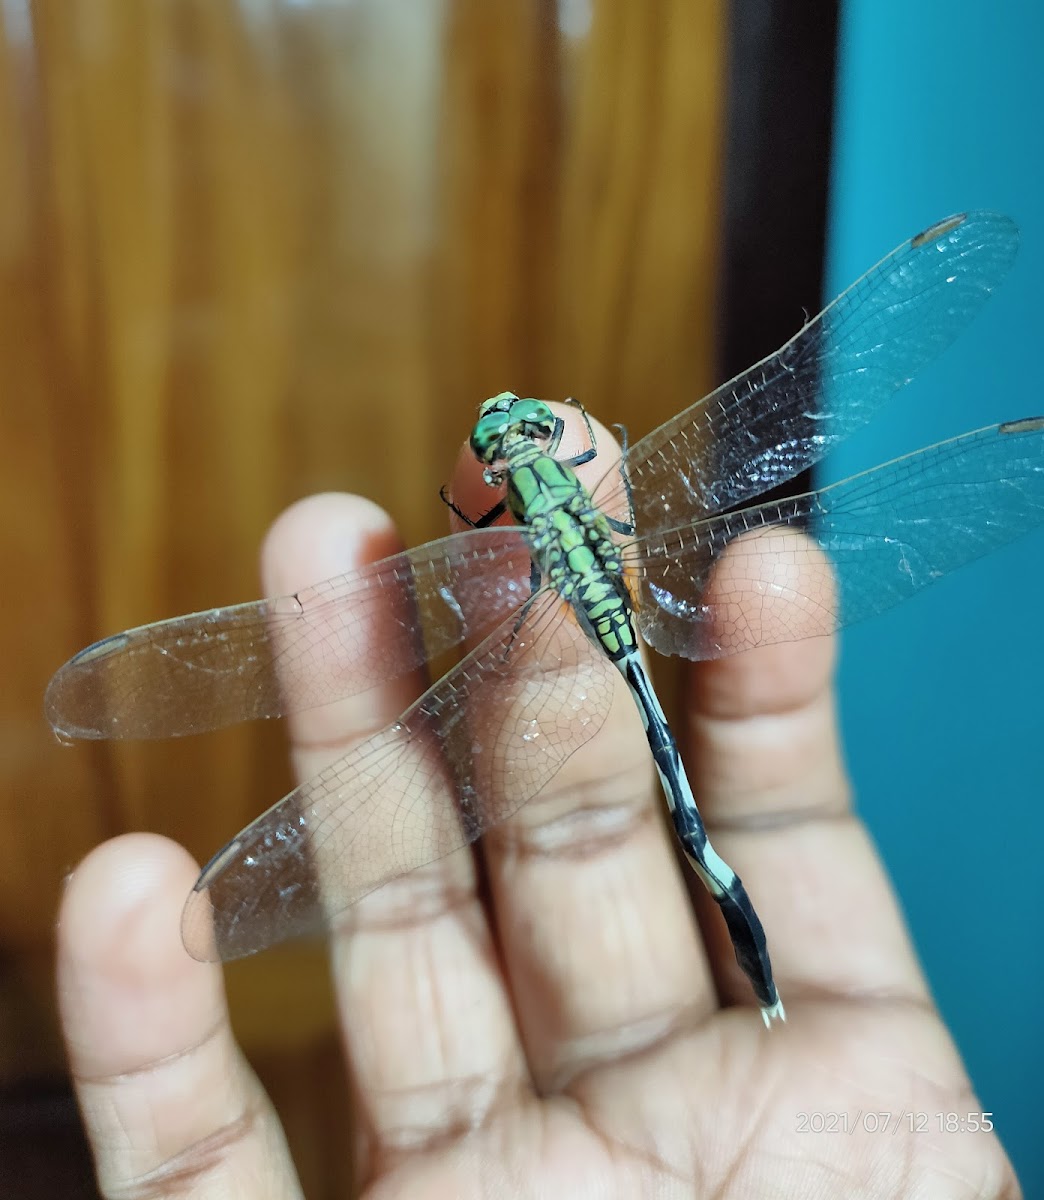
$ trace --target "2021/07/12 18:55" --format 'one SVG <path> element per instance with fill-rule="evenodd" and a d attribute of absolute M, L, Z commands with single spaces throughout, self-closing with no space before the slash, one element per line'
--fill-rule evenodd
<path fill-rule="evenodd" d="M 892 1112 L 885 1110 L 859 1110 L 854 1115 L 844 1112 L 798 1112 L 795 1129 L 799 1133 L 832 1133 L 851 1134 L 859 1130 L 868 1133 L 896 1133 L 904 1129 L 912 1133 L 927 1133 L 936 1129 L 940 1132 L 994 1132 L 994 1114 L 990 1112 L 931 1112 L 906 1110 Z"/>

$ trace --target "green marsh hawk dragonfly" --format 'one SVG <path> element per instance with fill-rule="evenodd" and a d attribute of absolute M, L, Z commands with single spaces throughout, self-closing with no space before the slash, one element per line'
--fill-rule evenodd
<path fill-rule="evenodd" d="M 739 962 L 753 985 L 766 1024 L 782 1014 L 760 922 L 737 876 L 712 852 L 664 716 L 634 649 L 633 630 L 660 653 L 702 660 L 825 633 L 884 611 L 948 573 L 1044 523 L 1044 418 L 1020 419 L 962 435 L 811 493 L 757 504 L 750 501 L 815 464 L 955 339 L 1006 274 L 1017 252 L 1018 230 L 1003 216 L 979 211 L 946 219 L 899 246 L 776 352 L 638 441 L 588 494 L 571 471 L 580 460 L 555 459 L 562 424 L 542 402 L 504 393 L 484 403 L 471 442 L 492 487 L 507 483 L 509 507 L 523 525 L 492 524 L 502 504 L 462 531 L 287 596 L 177 617 L 108 637 L 75 655 L 52 678 L 45 700 L 47 717 L 61 738 L 166 738 L 317 707 L 408 674 L 457 646 L 474 647 L 394 722 L 286 796 L 234 837 L 205 867 L 186 904 L 181 932 L 188 952 L 201 960 L 233 959 L 330 926 L 340 912 L 389 881 L 466 846 L 539 794 L 604 723 L 620 674 L 637 702 L 682 847 L 723 911 Z M 706 591 L 711 570 L 726 551 L 745 565 L 743 593 Z"/>

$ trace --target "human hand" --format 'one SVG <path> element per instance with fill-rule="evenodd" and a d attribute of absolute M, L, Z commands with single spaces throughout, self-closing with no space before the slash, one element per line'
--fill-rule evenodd
<path fill-rule="evenodd" d="M 931 1001 L 887 879 L 863 826 L 851 812 L 835 722 L 830 641 L 814 638 L 701 665 L 691 673 L 687 741 L 694 785 L 717 848 L 743 877 L 764 920 L 788 1023 L 765 1030 L 715 909 L 679 868 L 634 712 L 613 710 L 596 754 L 577 753 L 550 797 L 529 805 L 482 841 L 483 889 L 469 852 L 452 855 L 363 899 L 330 942 L 346 1061 L 356 1100 L 354 1138 L 360 1187 L 366 1196 L 634 1196 L 1015 1198 L 1021 1193 L 999 1143 L 991 1133 L 947 1133 L 934 1114 L 980 1109 L 958 1055 Z M 58 933 L 60 999 L 72 1070 L 105 1196 L 245 1195 L 257 1200 L 301 1194 L 277 1118 L 231 1036 L 219 967 L 192 961 L 180 945 L 179 914 L 197 869 L 182 849 L 160 837 L 130 834 L 99 847 L 75 870 L 64 895 Z M 352 568 L 345 555 L 392 552 L 392 534 L 374 506 L 350 497 L 320 496 L 296 505 L 277 522 L 265 546 L 265 587 L 274 595 Z M 307 777 L 405 708 L 412 696 L 405 682 L 292 719 L 295 769 Z M 888 1132 L 864 1118 L 889 1113 Z"/>

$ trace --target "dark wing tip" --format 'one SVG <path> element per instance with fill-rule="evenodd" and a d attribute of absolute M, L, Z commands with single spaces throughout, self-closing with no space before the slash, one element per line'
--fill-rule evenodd
<path fill-rule="evenodd" d="M 1044 431 L 1044 415 L 1006 422 L 998 426 L 998 433 L 1002 435 L 1017 435 Z"/>
<path fill-rule="evenodd" d="M 911 238 L 911 247 L 919 248 L 939 239 L 965 223 L 969 217 L 967 212 L 953 215 L 934 224 Z"/>

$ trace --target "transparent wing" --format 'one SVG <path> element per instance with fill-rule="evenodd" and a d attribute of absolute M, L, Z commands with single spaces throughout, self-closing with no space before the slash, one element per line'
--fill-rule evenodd
<path fill-rule="evenodd" d="M 59 670 L 47 690 L 46 712 L 57 733 L 69 737 L 163 737 L 205 731 L 247 719 L 278 716 L 367 690 L 381 680 L 403 674 L 468 637 L 487 631 L 526 596 L 529 560 L 521 535 L 500 529 L 458 534 L 292 596 L 194 614 L 134 629 L 90 646 Z M 1005 217 L 977 212 L 941 223 L 903 245 L 860 280 L 778 352 L 635 444 L 627 456 L 638 530 L 645 535 L 686 524 L 759 493 L 817 461 L 958 334 L 1004 275 L 1015 255 L 1018 231 Z M 598 506 L 615 512 L 622 502 L 620 472 L 612 472 L 595 493 Z"/>
<path fill-rule="evenodd" d="M 642 634 L 659 652 L 697 659 L 717 658 L 763 645 L 823 634 L 885 611 L 955 569 L 1044 524 L 1044 417 L 985 428 L 938 444 L 810 494 L 750 508 L 636 542 L 632 559 L 648 604 L 638 613 Z M 729 547 L 724 583 L 710 569 Z M 786 536 L 792 530 L 804 532 L 808 538 Z"/>
<path fill-rule="evenodd" d="M 882 403 L 952 342 L 977 313 L 1012 265 L 1018 246 L 1018 228 L 1005 216 L 980 212 L 949 218 L 904 243 L 858 280 L 782 348 L 637 442 L 625 457 L 632 490 L 637 531 L 644 536 L 683 525 L 746 502 L 808 468 L 874 415 Z M 622 485 L 618 469 L 605 478 L 593 494 L 602 509 L 618 503 Z"/>
<path fill-rule="evenodd" d="M 142 626 L 95 643 L 72 658 L 52 678 L 45 697 L 45 714 L 61 736 L 81 738 L 160 738 L 213 730 L 244 720 L 276 717 L 369 690 L 384 680 L 401 676 L 469 638 L 481 638 L 530 594 L 530 556 L 523 534 L 515 528 L 464 531 L 287 596 L 206 611 Z"/>
<path fill-rule="evenodd" d="M 535 600 L 520 628 L 514 615 L 423 696 L 401 719 L 295 790 L 241 832 L 205 868 L 185 907 L 182 936 L 189 953 L 202 960 L 229 959 L 251 954 L 277 942 L 326 929 L 338 913 L 383 884 L 465 846 L 525 804 L 555 775 L 569 756 L 599 730 L 610 706 L 617 672 L 583 634 L 557 594 L 546 590 Z"/>

